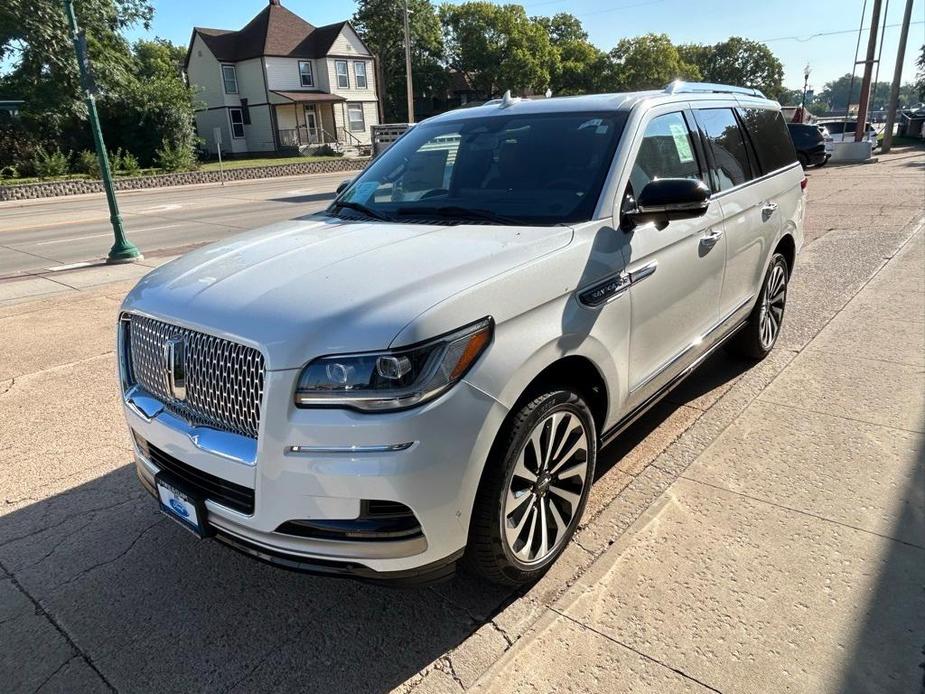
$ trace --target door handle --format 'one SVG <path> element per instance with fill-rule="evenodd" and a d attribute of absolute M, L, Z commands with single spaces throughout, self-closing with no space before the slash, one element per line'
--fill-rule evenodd
<path fill-rule="evenodd" d="M 725 231 L 718 229 L 714 229 L 702 237 L 700 243 L 707 248 L 713 248 L 723 235 Z"/>
<path fill-rule="evenodd" d="M 761 208 L 762 217 L 762 221 L 766 222 L 770 220 L 774 213 L 778 208 L 778 204 L 770 201 L 763 204 Z"/>

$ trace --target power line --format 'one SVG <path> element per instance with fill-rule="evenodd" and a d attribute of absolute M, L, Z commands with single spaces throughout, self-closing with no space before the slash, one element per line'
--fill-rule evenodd
<path fill-rule="evenodd" d="M 853 34 L 857 33 L 858 29 L 848 29 L 844 30 L 816 33 L 804 37 L 796 36 L 786 36 L 773 38 L 769 39 L 759 40 L 760 42 L 765 43 L 787 40 L 793 40 L 799 42 L 807 42 L 816 38 L 847 34 Z M 884 28 L 889 28 L 900 27 L 902 23 L 893 23 L 895 24 L 884 25 Z M 916 25 L 925 24 L 925 21 L 918 21 L 910 23 Z"/>

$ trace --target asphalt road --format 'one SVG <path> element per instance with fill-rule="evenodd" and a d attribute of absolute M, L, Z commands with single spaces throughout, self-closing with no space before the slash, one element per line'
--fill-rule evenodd
<path fill-rule="evenodd" d="M 193 245 L 216 240 L 260 226 L 298 217 L 321 209 L 330 203 L 337 185 L 350 174 L 340 173 L 229 183 L 223 187 L 214 184 L 153 190 L 121 192 L 117 195 L 127 235 L 146 255 L 167 255 Z M 0 204 L 0 278 L 43 271 L 56 267 L 105 257 L 113 240 L 107 205 L 103 195 L 92 195 Z"/>

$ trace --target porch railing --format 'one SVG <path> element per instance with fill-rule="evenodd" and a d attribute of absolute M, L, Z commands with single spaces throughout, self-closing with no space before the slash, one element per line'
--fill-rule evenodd
<path fill-rule="evenodd" d="M 295 128 L 278 130 L 280 145 L 286 147 L 297 147 L 305 145 L 322 144 L 321 130 L 317 129 L 313 131 L 305 126 L 298 126 Z M 327 137 L 324 141 L 329 141 L 333 138 Z"/>

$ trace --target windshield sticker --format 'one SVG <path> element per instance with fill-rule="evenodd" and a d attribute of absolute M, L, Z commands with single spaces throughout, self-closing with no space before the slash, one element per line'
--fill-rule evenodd
<path fill-rule="evenodd" d="M 685 128 L 681 125 L 676 123 L 670 123 L 669 128 L 673 137 L 676 149 L 681 163 L 687 163 L 692 162 L 694 158 L 687 132 Z"/>

